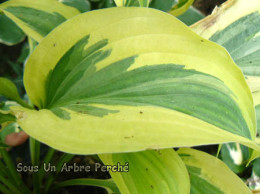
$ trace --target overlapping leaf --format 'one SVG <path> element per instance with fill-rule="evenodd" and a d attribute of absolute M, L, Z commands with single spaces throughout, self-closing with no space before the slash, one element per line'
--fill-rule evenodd
<path fill-rule="evenodd" d="M 240 67 L 244 74 L 253 94 L 255 106 L 256 106 L 256 113 L 258 125 L 258 132 L 260 129 L 260 116 L 259 112 L 260 102 L 260 38 L 260 1 L 256 0 L 253 0 L 249 2 L 245 0 L 229 0 L 219 8 L 214 11 L 212 15 L 209 16 L 203 20 L 192 26 L 192 29 L 204 37 L 217 43 L 225 47 L 228 51 L 238 66 Z"/>
<path fill-rule="evenodd" d="M 259 37 L 260 29 L 259 25 L 260 23 L 260 1 L 253 0 L 249 3 L 245 0 L 230 0 L 225 3 L 219 8 L 214 11 L 212 15 L 209 16 L 203 20 L 193 25 L 191 28 L 202 36 L 219 44 L 225 47 L 229 52 L 232 57 L 236 63 L 241 69 L 245 75 L 248 83 L 251 88 L 252 92 L 255 93 L 255 103 L 256 105 L 260 104 L 260 95 L 256 95 L 260 90 L 260 47 L 260 35 Z"/>
<path fill-rule="evenodd" d="M 128 171 L 110 172 L 113 179 L 117 185 L 121 193 L 132 194 L 141 194 L 145 193 L 158 194 L 185 194 L 189 193 L 190 189 L 190 185 L 189 176 L 186 168 L 180 157 L 178 155 L 173 149 L 164 149 L 166 150 L 154 151 L 149 151 L 134 153 L 114 154 L 110 154 L 100 155 L 103 162 L 107 165 L 118 165 L 118 163 L 122 166 L 126 166 Z"/>
<path fill-rule="evenodd" d="M 194 0 L 179 0 L 177 4 L 169 11 L 169 13 L 175 16 L 177 16 L 181 15 L 187 11 L 190 7 L 193 4 Z"/>
<path fill-rule="evenodd" d="M 255 125 L 255 115 L 251 93 L 240 70 L 236 66 L 226 51 L 221 47 L 198 36 L 182 23 L 168 14 L 151 9 L 143 8 L 112 8 L 90 12 L 80 15 L 64 23 L 49 34 L 35 50 L 28 61 L 25 72 L 25 86 L 30 99 L 41 111 L 36 111 L 17 108 L 12 108 L 18 116 L 18 122 L 27 133 L 37 139 L 55 148 L 68 152 L 84 154 L 97 153 L 136 151 L 150 149 L 219 143 L 239 141 L 256 148 L 256 144 L 249 140 L 254 140 L 256 132 Z"/>
<path fill-rule="evenodd" d="M 238 174 L 243 172 L 245 170 L 246 166 L 246 164 L 250 156 L 250 149 L 240 144 L 236 143 L 226 143 L 228 144 L 223 144 L 221 148 L 221 158 L 228 166 L 232 171 Z"/>
<path fill-rule="evenodd" d="M 19 94 L 17 88 L 13 82 L 5 78 L 0 77 L 0 96 L 5 96 L 5 97 L 15 101 L 21 105 L 25 107 L 30 108 L 30 106 L 29 106 L 21 99 Z"/>
<path fill-rule="evenodd" d="M 204 18 L 206 16 L 204 15 L 198 10 L 192 6 L 186 11 L 186 12 L 179 16 L 176 17 L 187 25 L 191 25 L 200 20 Z"/>
<path fill-rule="evenodd" d="M 178 153 L 187 167 L 190 176 L 191 184 L 191 193 L 194 194 L 236 194 L 251 194 L 251 192 L 244 182 L 236 175 L 221 161 L 215 157 L 203 152 L 194 149 L 186 148 L 181 148 Z"/>
<path fill-rule="evenodd" d="M 171 10 L 175 3 L 176 5 L 177 1 L 175 0 L 163 0 L 165 1 L 157 0 L 152 0 L 149 5 L 149 7 L 161 10 L 165 12 L 167 12 Z"/>
<path fill-rule="evenodd" d="M 55 0 L 39 0 L 35 1 L 29 0 L 10 0 L 1 4 L 0 5 L 0 10 L 8 17 L 16 23 L 27 35 L 31 37 L 39 43 L 43 38 L 45 36 L 54 28 L 66 20 L 80 13 L 77 9 L 63 4 Z"/>
<path fill-rule="evenodd" d="M 7 45 L 13 45 L 18 43 L 22 41 L 25 37 L 24 33 L 21 30 L 14 22 L 4 15 L 1 15 L 0 13 L 0 43 L 3 43 Z"/>
<path fill-rule="evenodd" d="M 75 7 L 77 9 L 82 13 L 86 12 L 91 10 L 91 5 L 89 1 L 87 0 L 58 0 L 61 2 L 66 5 L 73 7 Z"/>

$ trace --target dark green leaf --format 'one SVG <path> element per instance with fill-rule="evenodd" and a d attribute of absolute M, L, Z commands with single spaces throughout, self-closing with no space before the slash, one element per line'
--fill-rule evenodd
<path fill-rule="evenodd" d="M 62 3 L 69 6 L 74 7 L 80 11 L 81 13 L 86 12 L 91 10 L 91 6 L 88 0 L 61 0 Z"/>
<path fill-rule="evenodd" d="M 0 43 L 3 43 L 7 45 L 14 45 L 20 42 L 25 39 L 25 35 L 23 32 L 13 21 L 4 15 L 0 15 Z"/>

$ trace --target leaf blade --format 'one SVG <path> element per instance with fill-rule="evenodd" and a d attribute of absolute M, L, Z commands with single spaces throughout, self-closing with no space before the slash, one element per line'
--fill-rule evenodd
<path fill-rule="evenodd" d="M 103 162 L 108 165 L 114 165 L 118 163 L 121 165 L 126 165 L 127 162 L 129 167 L 129 172 L 110 172 L 113 179 L 117 185 L 121 193 L 189 193 L 190 188 L 189 181 L 189 177 L 185 166 L 176 152 L 172 149 L 166 149 L 168 150 L 154 151 L 148 151 L 136 153 L 116 154 L 108 154 L 100 155 Z"/>
<path fill-rule="evenodd" d="M 30 98 L 35 105 L 42 109 L 38 112 L 22 111 L 20 123 L 27 133 L 54 147 L 70 152 L 81 153 L 98 153 L 136 151 L 152 148 L 160 148 L 231 142 L 239 141 L 258 149 L 256 144 L 250 141 L 255 139 L 255 116 L 251 93 L 245 82 L 241 71 L 237 68 L 227 52 L 221 47 L 198 36 L 173 17 L 155 10 L 144 8 L 111 8 L 109 9 L 86 13 L 72 19 L 54 30 L 35 50 L 28 61 L 25 72 L 25 86 Z M 37 124 L 38 130 L 32 128 L 28 121 L 33 121 L 34 115 L 41 118 L 43 122 L 48 120 L 50 134 L 57 133 L 54 137 L 63 134 L 63 138 L 57 144 L 52 138 L 39 133 L 46 129 L 46 124 Z M 105 140 L 98 135 L 97 130 L 112 139 L 116 137 L 114 143 L 105 148 L 99 148 L 97 141 L 102 142 Z M 75 32 L 71 26 L 77 26 L 83 30 Z M 71 135 L 70 130 L 75 128 L 78 133 Z M 138 138 L 128 140 L 129 144 L 126 146 L 125 141 L 133 136 Z M 151 134 L 149 140 L 145 132 L 146 128 Z M 93 138 L 88 143 L 84 142 L 89 136 Z M 75 142 L 80 143 L 81 147 L 76 148 Z M 84 22 L 86 19 L 90 21 L 87 27 Z M 185 127 L 187 122 L 195 125 Z M 86 147 L 87 143 L 91 145 L 93 140 L 93 147 Z M 190 48 L 184 47 L 185 43 L 189 44 Z M 143 28 L 136 28 L 137 23 Z M 158 40 L 163 44 L 158 47 Z M 113 129 L 112 133 L 105 128 Z M 71 38 L 65 42 L 66 36 Z M 125 45 L 131 46 L 129 50 Z M 121 29 L 125 29 L 123 34 Z"/>
<path fill-rule="evenodd" d="M 251 194 L 252 193 L 243 181 L 229 169 L 223 162 L 216 158 L 204 152 L 199 151 L 194 149 L 186 148 L 181 148 L 178 152 L 182 159 L 186 165 L 191 176 L 191 193 L 247 193 Z"/>
<path fill-rule="evenodd" d="M 55 0 L 41 0 L 37 1 L 23 0 L 12 0 L 2 3 L 0 6 L 0 10 L 8 17 L 16 23 L 26 34 L 34 39 L 38 42 L 40 42 L 46 34 L 47 34 L 55 27 L 59 24 L 68 19 L 80 13 L 77 9 L 67 6 Z M 48 6 L 51 4 L 53 6 Z"/>

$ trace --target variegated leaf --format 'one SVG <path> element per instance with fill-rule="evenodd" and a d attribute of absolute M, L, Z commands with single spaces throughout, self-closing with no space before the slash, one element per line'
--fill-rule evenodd
<path fill-rule="evenodd" d="M 133 8 L 112 8 L 85 13 L 73 18 L 61 25 L 48 35 L 37 47 L 30 57 L 26 66 L 24 83 L 30 99 L 40 110 L 30 110 L 19 108 L 12 108 L 17 116 L 19 125 L 31 136 L 57 149 L 73 153 L 86 154 L 136 151 L 152 149 L 232 142 L 237 141 L 258 149 L 258 145 L 253 142 L 256 134 L 254 105 L 252 100 L 252 96 L 242 73 L 232 60 L 226 50 L 220 46 L 200 37 L 173 16 L 153 9 Z"/>
<path fill-rule="evenodd" d="M 124 166 L 128 169 L 126 170 L 116 172 L 114 171 L 109 171 L 114 181 L 117 185 L 121 193 L 128 194 L 188 194 L 190 190 L 190 182 L 188 173 L 184 163 L 178 155 L 173 149 L 164 149 L 166 150 L 153 151 L 149 151 L 133 153 L 115 154 L 104 154 L 100 156 L 105 165 L 118 165 L 118 163 L 122 166 Z"/>
<path fill-rule="evenodd" d="M 0 14 L 0 43 L 2 43 L 8 45 L 14 45 L 24 40 L 25 36 L 25 35 L 17 25 L 11 20 L 6 16 Z"/>
<path fill-rule="evenodd" d="M 80 13 L 77 9 L 63 4 L 55 0 L 10 0 L 0 4 L 0 10 L 8 17 L 12 20 L 29 36 L 38 42 L 40 42 L 43 38 L 45 36 L 57 26 L 65 21 L 70 18 Z"/>
<path fill-rule="evenodd" d="M 191 193 L 194 194 L 251 194 L 251 192 L 244 182 L 235 174 L 221 161 L 217 158 L 206 153 L 194 149 L 186 148 L 181 148 L 178 153 L 187 167 L 190 176 L 191 186 Z"/>
<path fill-rule="evenodd" d="M 191 28 L 202 36 L 219 44 L 225 47 L 228 51 L 238 66 L 240 67 L 244 74 L 253 94 L 257 114 L 257 120 L 259 123 L 260 89 L 260 27 L 260 0 L 250 0 L 250 2 L 246 0 L 229 0 L 220 7 L 214 10 L 213 14 L 209 16 L 203 20 L 193 25 Z M 258 126 L 258 131 L 260 131 L 260 122 Z"/>

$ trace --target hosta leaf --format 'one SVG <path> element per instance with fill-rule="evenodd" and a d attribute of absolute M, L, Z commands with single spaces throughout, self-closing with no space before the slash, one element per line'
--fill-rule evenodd
<path fill-rule="evenodd" d="M 8 98 L 13 100 L 17 100 L 20 99 L 20 98 L 17 88 L 13 82 L 5 78 L 0 77 L 0 87 L 1 85 L 0 92 L 0 96 L 4 96 Z"/>
<path fill-rule="evenodd" d="M 116 6 L 119 7 L 148 7 L 149 5 L 149 0 L 115 0 Z"/>
<path fill-rule="evenodd" d="M 249 150 L 250 149 L 246 147 L 237 143 L 229 143 L 227 144 L 223 144 L 221 148 L 221 157 L 222 159 L 228 166 L 232 171 L 238 174 L 239 173 L 243 172 L 246 167 L 245 166 L 250 156 Z"/>
<path fill-rule="evenodd" d="M 6 16 L 0 14 L 0 43 L 2 43 L 8 45 L 13 45 L 18 43 L 22 41 L 25 37 L 24 33 L 21 30 L 15 23 Z"/>
<path fill-rule="evenodd" d="M 244 182 L 236 175 L 221 161 L 215 157 L 203 152 L 193 149 L 185 148 L 181 148 L 178 153 L 187 167 L 190 176 L 191 184 L 191 194 L 221 194 L 225 193 L 230 194 L 251 194 L 251 192 Z"/>
<path fill-rule="evenodd" d="M 149 7 L 161 10 L 167 12 L 171 10 L 173 6 L 177 1 L 175 0 L 152 0 L 149 5 Z"/>
<path fill-rule="evenodd" d="M 253 169 L 252 170 L 253 174 L 257 176 L 258 177 L 260 177 L 260 158 L 256 159 L 253 163 Z"/>
<path fill-rule="evenodd" d="M 183 11 L 185 12 L 180 15 L 176 17 L 187 25 L 191 25 L 205 17 L 201 12 L 192 6 L 191 5 L 188 9 Z M 176 0 L 152 0 L 149 6 L 149 7 L 161 10 L 167 12 L 169 12 L 177 2 Z"/>
<path fill-rule="evenodd" d="M 180 15 L 176 17 L 187 25 L 191 25 L 200 20 L 204 18 L 206 16 L 204 15 L 198 10 L 192 6 L 186 11 L 186 12 L 181 15 Z"/>
<path fill-rule="evenodd" d="M 126 0 L 114 0 L 116 5 L 116 6 L 121 7 L 125 6 Z"/>
<path fill-rule="evenodd" d="M 71 19 L 55 29 L 38 45 L 26 64 L 24 81 L 26 89 L 30 99 L 40 110 L 36 111 L 17 108 L 13 108 L 18 118 L 18 122 L 27 134 L 55 148 L 68 152 L 85 154 L 98 153 L 135 151 L 151 149 L 231 142 L 242 142 L 258 149 L 257 145 L 249 140 L 254 140 L 256 135 L 255 114 L 251 93 L 245 81 L 242 73 L 222 47 L 198 36 L 173 16 L 154 9 L 130 7 L 132 8 L 112 8 L 85 13 Z"/>
<path fill-rule="evenodd" d="M 150 2 L 150 0 L 138 0 L 140 5 L 140 7 L 148 7 Z"/>
<path fill-rule="evenodd" d="M 213 41 L 225 47 L 229 52 L 232 57 L 236 63 L 242 70 L 245 75 L 248 82 L 253 92 L 260 90 L 260 48 L 260 12 L 260 1 L 256 0 L 251 0 L 249 4 L 247 0 L 230 0 L 222 5 L 222 7 L 214 11 L 212 15 L 192 26 L 194 30 L 204 37 Z"/>
<path fill-rule="evenodd" d="M 257 124 L 260 124 L 260 105 L 258 105 L 254 108 L 256 108 L 256 114 L 257 120 Z M 258 125 L 257 127 L 258 137 L 260 133 L 260 125 Z"/>
<path fill-rule="evenodd" d="M 87 0 L 58 0 L 61 2 L 66 5 L 74 7 L 80 11 L 81 13 L 86 12 L 91 10 L 91 6 L 89 1 Z"/>
<path fill-rule="evenodd" d="M 12 133 L 17 133 L 21 130 L 18 128 L 18 124 L 16 123 L 11 123 L 9 124 L 1 130 L 0 134 L 1 142 L 4 143 L 5 143 L 5 140 L 6 136 Z"/>
<path fill-rule="evenodd" d="M 256 0 L 251 0 L 249 4 L 247 0 L 229 0 L 220 7 L 221 8 L 215 10 L 212 15 L 209 16 L 203 20 L 193 25 L 192 29 L 204 37 L 217 43 L 223 46 L 227 49 L 237 65 L 241 68 L 252 91 L 257 112 L 258 122 L 259 118 L 260 92 L 260 43 L 260 12 L 260 1 Z M 260 125 L 259 123 L 258 129 Z"/>
<path fill-rule="evenodd" d="M 21 105 L 25 107 L 30 108 L 20 97 L 18 92 L 17 88 L 13 82 L 5 78 L 0 77 L 0 96 L 5 96 L 7 98 L 15 101 Z"/>
<path fill-rule="evenodd" d="M 257 126 L 257 133 L 258 133 L 257 135 L 259 138 L 260 134 L 260 89 L 257 90 L 253 92 L 253 97 L 255 105 L 256 114 Z M 258 85 L 260 88 L 260 82 L 259 84 L 255 84 Z M 251 86 L 252 88 L 252 85 Z"/>
<path fill-rule="evenodd" d="M 16 119 L 13 115 L 9 114 L 5 114 L 0 112 L 0 125 L 3 123 L 10 121 L 15 121 Z"/>
<path fill-rule="evenodd" d="M 175 16 L 177 16 L 181 15 L 187 11 L 190 7 L 193 4 L 194 0 L 179 0 L 177 4 L 169 11 L 169 13 Z"/>
<path fill-rule="evenodd" d="M 190 185 L 189 176 L 186 168 L 180 157 L 178 155 L 173 149 L 164 149 L 166 150 L 153 151 L 149 151 L 133 153 L 115 154 L 105 154 L 100 156 L 105 165 L 117 165 L 119 162 L 121 166 L 128 165 L 128 172 L 110 172 L 111 175 L 114 181 L 117 185 L 121 193 L 128 194 L 171 194 L 185 194 L 189 193 L 190 189 Z"/>
<path fill-rule="evenodd" d="M 18 106 L 20 105 L 13 101 L 4 101 L 6 102 L 1 102 L 0 105 L 0 113 L 4 114 L 8 114 L 12 111 L 10 111 L 10 107 L 17 106 Z"/>
<path fill-rule="evenodd" d="M 10 0 L 1 4 L 0 5 L 0 11 L 1 11 L 18 25 L 26 34 L 34 39 L 39 43 L 43 38 L 45 36 L 54 28 L 66 20 L 80 13 L 77 9 L 63 4 L 55 0 Z"/>

